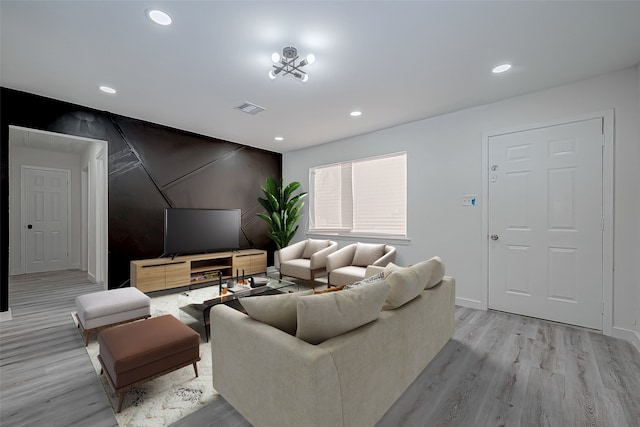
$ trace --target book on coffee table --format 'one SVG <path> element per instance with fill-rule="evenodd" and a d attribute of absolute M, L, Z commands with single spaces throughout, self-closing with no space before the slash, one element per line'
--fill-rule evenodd
<path fill-rule="evenodd" d="M 233 288 L 228 288 L 228 290 L 232 292 L 237 293 L 248 290 L 252 289 L 251 288 L 247 283 L 247 285 L 241 284 L 235 284 Z"/>
<path fill-rule="evenodd" d="M 257 287 L 267 285 L 271 279 L 268 277 L 253 277 L 252 279 L 254 283 L 254 287 Z"/>

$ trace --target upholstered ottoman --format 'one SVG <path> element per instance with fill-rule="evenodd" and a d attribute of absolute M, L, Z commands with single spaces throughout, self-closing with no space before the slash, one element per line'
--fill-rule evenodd
<path fill-rule="evenodd" d="M 200 360 L 199 349 L 200 335 L 171 315 L 165 315 L 138 322 L 131 323 L 107 329 L 99 333 L 98 340 L 100 346 L 98 358 L 102 366 L 102 371 L 119 397 L 117 412 L 120 412 L 124 395 L 127 390 L 141 383 L 155 378 L 191 364 L 192 364 L 197 378 L 198 374 L 196 362 Z"/>
<path fill-rule="evenodd" d="M 136 288 L 122 288 L 81 295 L 76 298 L 76 310 L 78 321 L 78 326 L 85 337 L 85 346 L 88 345 L 89 338 L 91 333 L 98 330 L 119 324 L 150 317 L 150 298 Z"/>

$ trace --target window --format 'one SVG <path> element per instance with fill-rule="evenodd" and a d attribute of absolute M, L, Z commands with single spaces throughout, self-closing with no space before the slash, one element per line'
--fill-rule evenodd
<path fill-rule="evenodd" d="M 406 237 L 406 192 L 407 187 L 406 152 L 383 156 L 310 168 L 310 187 L 311 191 L 309 232 L 346 235 L 351 234 L 372 236 L 379 235 L 390 236 L 402 238 Z"/>

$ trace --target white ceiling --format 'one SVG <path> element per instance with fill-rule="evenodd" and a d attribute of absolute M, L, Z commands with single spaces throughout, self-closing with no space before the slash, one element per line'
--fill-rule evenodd
<path fill-rule="evenodd" d="M 0 85 L 240 143 L 280 152 L 303 148 L 571 82 L 640 64 L 640 2 L 442 1 L 168 1 L 1 1 Z M 293 44 L 301 54 L 315 53 L 316 63 L 307 67 L 310 77 L 306 84 L 291 78 L 268 79 L 271 53 Z M 174 26 L 160 27 L 145 17 L 146 8 L 162 8 L 174 17 Z M 254 116 L 233 109 L 247 100 L 267 109 Z M 505 62 L 513 63 L 513 70 L 501 75 L 491 74 L 492 67 Z M 99 92 L 98 85 L 109 85 L 119 90 L 115 96 Z M 356 119 L 348 114 L 356 108 L 364 113 Z M 283 142 L 273 141 L 275 136 L 284 136 Z"/>

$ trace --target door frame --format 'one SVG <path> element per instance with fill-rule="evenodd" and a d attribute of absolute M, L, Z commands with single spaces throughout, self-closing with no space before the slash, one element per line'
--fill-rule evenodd
<path fill-rule="evenodd" d="M 602 284 L 603 294 L 602 316 L 603 334 L 611 336 L 613 329 L 613 284 L 614 276 L 613 272 L 614 206 L 613 202 L 614 194 L 614 110 L 610 109 L 572 117 L 567 119 L 559 119 L 484 132 L 482 134 L 482 152 L 481 156 L 482 184 L 482 199 L 486 202 L 481 204 L 482 210 L 482 236 L 483 240 L 482 251 L 482 278 L 481 282 L 483 301 L 478 301 L 479 309 L 488 310 L 489 288 L 489 176 L 489 139 L 495 136 L 559 125 L 601 118 L 603 122 L 604 145 L 602 149 L 602 195 L 603 235 Z"/>
<path fill-rule="evenodd" d="M 21 165 L 21 271 L 25 274 L 27 273 L 26 266 L 26 227 L 27 223 L 26 200 L 26 174 L 27 170 L 36 170 L 54 172 L 61 172 L 66 174 L 67 182 L 67 263 L 67 267 L 69 267 L 69 262 L 71 239 L 71 196 L 71 170 L 65 169 L 52 168 L 37 166 Z"/>

